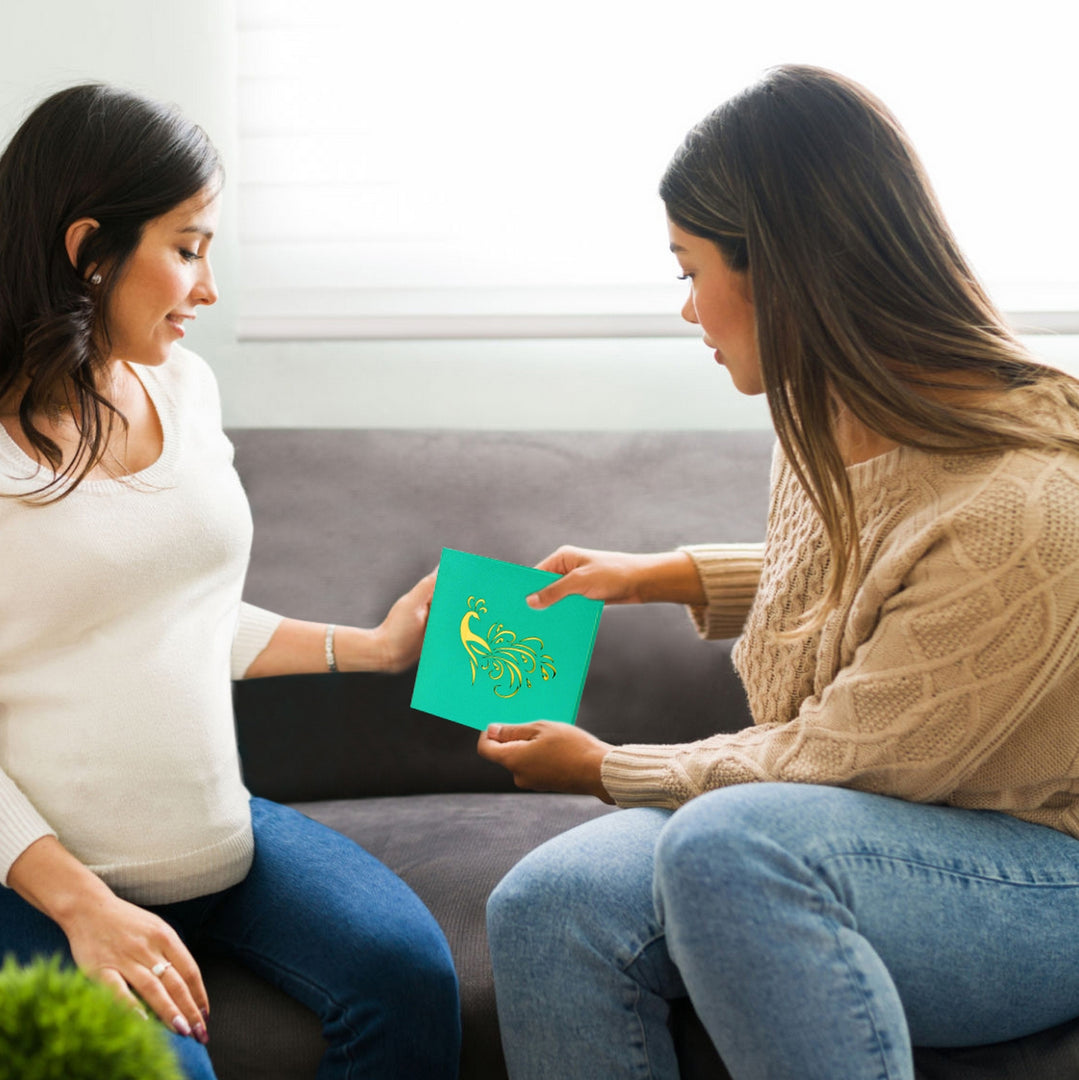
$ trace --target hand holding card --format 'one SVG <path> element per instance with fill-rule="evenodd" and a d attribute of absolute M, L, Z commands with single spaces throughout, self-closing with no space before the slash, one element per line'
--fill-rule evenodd
<path fill-rule="evenodd" d="M 518 787 L 533 790 L 592 795 L 608 803 L 614 803 L 602 783 L 602 763 L 611 746 L 582 729 L 565 724 L 537 721 L 529 724 L 511 725 L 492 724 L 479 738 L 477 749 L 480 756 L 499 764 L 511 772 Z"/>
<path fill-rule="evenodd" d="M 412 700 L 412 707 L 482 730 L 492 723 L 515 724 L 544 719 L 574 723 L 603 607 L 601 602 L 574 595 L 540 612 L 527 605 L 525 598 L 557 578 L 557 574 L 443 548 Z"/>

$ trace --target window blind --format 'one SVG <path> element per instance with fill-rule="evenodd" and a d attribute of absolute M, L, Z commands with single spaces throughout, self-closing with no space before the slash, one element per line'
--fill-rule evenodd
<path fill-rule="evenodd" d="M 1075 81 L 1071 34 L 1058 31 L 1060 5 L 1036 0 L 995 21 L 982 6 L 908 0 L 902 5 L 873 5 L 847 0 L 751 5 L 685 0 L 675 7 L 594 0 L 548 0 L 539 6 L 475 0 L 389 4 L 367 0 L 237 0 L 241 272 L 240 336 L 245 339 L 416 337 L 658 336 L 695 332 L 677 317 L 684 296 L 667 243 L 657 182 L 670 156 L 694 122 L 773 63 L 802 62 L 831 67 L 862 81 L 895 111 L 918 146 L 959 240 L 997 300 L 1024 329 L 1079 332 L 1079 238 L 1073 188 L 1079 159 L 1074 138 Z"/>

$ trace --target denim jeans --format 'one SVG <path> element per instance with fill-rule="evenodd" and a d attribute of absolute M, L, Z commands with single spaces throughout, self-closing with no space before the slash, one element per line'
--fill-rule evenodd
<path fill-rule="evenodd" d="M 760 783 L 723 788 L 694 799 L 675 812 L 649 808 L 624 810 L 584 824 L 535 849 L 508 874 L 489 899 L 488 922 L 499 1015 L 511 1080 L 675 1079 L 679 1070 L 667 1024 L 668 1000 L 688 995 L 734 1080 L 912 1080 L 912 1046 L 978 1045 L 1023 1035 L 1079 1015 L 1079 842 L 1063 833 L 1000 813 L 914 804 L 878 795 L 811 785 Z"/>
<path fill-rule="evenodd" d="M 230 955 L 319 1014 L 328 1046 L 318 1074 L 319 1080 L 386 1080 L 412 1077 L 451 1080 L 458 1074 L 460 1027 L 456 974 L 444 935 L 424 905 L 396 875 L 347 838 L 289 808 L 256 798 L 251 801 L 256 857 L 245 880 L 220 893 L 150 909 L 174 926 L 186 944 Z M 60 953 L 70 958 L 67 941 L 58 926 L 9 890 L 0 890 L 0 954 L 14 953 L 24 963 L 34 955 Z M 214 1072 L 206 1049 L 193 1039 L 171 1036 L 188 1080 L 213 1080 Z M 213 1046 L 213 1001 L 208 1028 Z"/>

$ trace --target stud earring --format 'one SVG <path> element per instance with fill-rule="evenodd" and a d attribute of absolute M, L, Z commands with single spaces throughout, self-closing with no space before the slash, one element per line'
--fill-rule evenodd
<path fill-rule="evenodd" d="M 102 276 L 98 273 L 94 273 L 89 280 L 91 285 L 96 286 L 100 285 L 102 281 Z"/>

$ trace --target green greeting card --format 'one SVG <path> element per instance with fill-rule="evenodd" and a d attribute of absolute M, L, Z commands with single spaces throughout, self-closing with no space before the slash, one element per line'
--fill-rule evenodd
<path fill-rule="evenodd" d="M 490 723 L 522 723 L 542 719 L 574 723 L 603 607 L 603 602 L 569 595 L 548 609 L 534 610 L 525 603 L 527 596 L 558 578 L 557 574 L 445 548 L 442 553 L 411 704 L 414 708 L 482 730 Z"/>

